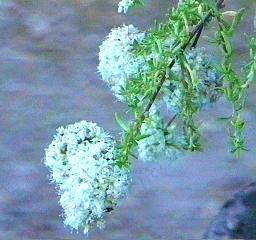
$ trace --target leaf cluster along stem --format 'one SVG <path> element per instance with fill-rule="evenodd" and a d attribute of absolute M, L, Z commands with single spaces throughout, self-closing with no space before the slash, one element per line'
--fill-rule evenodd
<path fill-rule="evenodd" d="M 200 33 L 199 38 L 200 36 L 204 26 L 209 20 L 212 16 L 213 12 L 211 10 L 198 24 L 190 33 L 190 37 L 189 37 L 188 41 L 181 46 L 181 51 L 179 52 L 183 52 L 187 47 L 195 36 L 199 33 Z M 149 103 L 146 107 L 143 114 L 142 114 L 145 118 L 145 114 L 149 111 L 153 104 L 155 100 L 158 95 L 159 91 L 160 91 L 162 86 L 166 79 L 165 76 L 163 76 L 158 85 L 156 90 L 151 99 Z M 224 1 L 225 0 L 219 0 L 217 3 L 216 7 L 219 8 L 221 7 Z M 170 64 L 169 66 L 170 70 L 174 65 L 176 60 L 175 61 L 175 57 Z"/>
<path fill-rule="evenodd" d="M 240 156 L 243 151 L 247 151 L 246 145 L 245 126 L 245 122 L 242 118 L 242 111 L 244 107 L 246 96 L 246 89 L 249 87 L 251 79 L 248 79 L 248 76 L 244 78 L 240 77 L 240 74 L 236 72 L 233 62 L 234 50 L 231 40 L 239 23 L 241 22 L 242 17 L 244 13 L 244 8 L 241 8 L 236 14 L 231 25 L 227 24 L 222 16 L 217 17 L 219 29 L 218 43 L 222 50 L 224 55 L 221 70 L 226 84 L 224 85 L 223 90 L 224 95 L 229 102 L 231 103 L 233 110 L 232 116 L 229 119 L 229 131 L 231 146 L 231 152 L 235 154 L 237 157 Z"/>
<path fill-rule="evenodd" d="M 165 74 L 162 74 L 160 81 L 157 86 L 155 91 L 145 109 L 141 115 L 139 115 L 131 129 L 132 133 L 128 135 L 126 140 L 124 144 L 127 144 L 126 153 L 130 154 L 131 156 L 131 150 L 134 144 L 134 142 L 130 140 L 136 138 L 139 133 L 141 126 L 158 95 L 166 79 Z M 200 36 L 205 25 L 210 21 L 212 16 L 213 16 L 214 11 L 212 9 L 194 28 L 189 34 L 189 38 L 188 39 L 180 48 L 180 50 L 177 55 L 173 57 L 173 59 L 169 65 L 169 69 L 173 69 L 172 68 L 175 64 L 176 60 L 175 59 L 179 54 L 183 53 L 188 46 L 195 37 L 196 37 L 196 39 L 194 44 L 196 44 Z M 225 0 L 218 0 L 216 4 L 216 8 L 219 9 L 223 7 L 223 4 Z M 127 165 L 127 163 L 121 163 L 121 165 Z M 128 161 L 128 159 L 125 160 Z"/>

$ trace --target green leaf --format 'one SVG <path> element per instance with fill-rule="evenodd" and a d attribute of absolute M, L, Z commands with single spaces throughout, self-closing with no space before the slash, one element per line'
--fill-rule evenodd
<path fill-rule="evenodd" d="M 243 18 L 245 12 L 245 8 L 242 8 L 238 10 L 233 19 L 229 32 L 232 34 L 237 30 L 237 28 L 241 22 Z"/>
<path fill-rule="evenodd" d="M 125 117 L 123 117 L 117 113 L 115 113 L 115 118 L 120 127 L 126 132 L 128 132 L 130 128 L 130 126 L 128 121 L 123 118 Z"/>
<path fill-rule="evenodd" d="M 230 117 L 218 117 L 217 120 L 224 121 L 232 119 L 232 116 L 228 116 Z"/>
<path fill-rule="evenodd" d="M 162 48 L 162 44 L 160 40 L 158 39 L 157 41 L 156 39 L 157 49 L 158 47 L 158 51 L 161 55 L 163 53 Z"/>
<path fill-rule="evenodd" d="M 232 53 L 232 48 L 231 44 L 229 40 L 229 38 L 226 32 L 225 31 L 221 31 L 221 35 L 223 38 L 223 39 L 225 46 L 225 50 L 226 54 L 230 56 Z"/>
<path fill-rule="evenodd" d="M 207 36 L 202 36 L 203 39 L 209 43 L 215 44 L 218 43 L 218 39 L 217 41 L 215 38 Z"/>
<path fill-rule="evenodd" d="M 139 135 L 136 137 L 136 141 L 139 141 L 146 138 L 150 137 L 152 135 L 147 135 L 149 134 L 145 135 Z"/>

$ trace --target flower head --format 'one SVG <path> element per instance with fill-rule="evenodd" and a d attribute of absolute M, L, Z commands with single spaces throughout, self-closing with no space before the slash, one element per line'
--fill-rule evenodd
<path fill-rule="evenodd" d="M 121 95 L 121 91 L 126 85 L 129 80 L 137 75 L 143 68 L 145 64 L 145 60 L 141 57 L 137 57 L 132 53 L 133 47 L 134 42 L 141 42 L 146 34 L 140 32 L 137 28 L 132 25 L 124 26 L 112 29 L 110 33 L 100 47 L 99 58 L 99 63 L 98 70 L 102 77 L 103 81 L 107 82 L 111 88 L 114 94 L 119 100 L 123 100 Z"/>
<path fill-rule="evenodd" d="M 154 112 L 156 113 L 151 114 L 149 118 L 146 119 L 141 128 L 141 134 L 145 137 L 138 141 L 138 148 L 139 158 L 144 161 L 155 161 L 161 159 L 159 158 L 176 159 L 178 151 L 170 145 L 176 143 L 181 142 L 181 137 L 178 137 L 175 133 L 176 130 L 174 124 L 170 127 L 166 127 L 162 118 L 159 111 Z"/>
<path fill-rule="evenodd" d="M 212 63 L 210 59 L 203 48 L 197 48 L 189 51 L 185 54 L 187 61 L 192 70 L 195 74 L 198 82 L 195 90 L 196 97 L 195 104 L 200 108 L 207 106 L 210 103 L 216 102 L 220 94 L 218 89 L 222 84 L 220 76 L 216 69 L 214 68 Z M 181 80 L 184 76 L 182 73 L 181 65 L 177 61 L 172 69 L 173 78 L 165 82 L 164 87 L 162 91 L 162 95 L 163 99 L 166 104 L 167 108 L 177 112 L 182 109 L 182 100 L 185 93 L 183 87 Z"/>
<path fill-rule="evenodd" d="M 118 4 L 118 13 L 123 13 L 121 12 L 126 13 L 127 13 L 129 7 L 133 6 L 135 2 L 135 0 L 121 0 Z"/>
<path fill-rule="evenodd" d="M 45 165 L 50 168 L 52 181 L 56 183 L 60 194 L 60 203 L 64 210 L 65 224 L 75 230 L 83 229 L 86 234 L 92 226 L 102 226 L 104 214 L 112 210 L 117 204 L 119 199 L 125 195 L 129 182 L 129 170 L 122 169 L 117 166 L 116 151 L 116 144 L 112 137 L 101 128 L 94 123 L 85 121 L 58 128 L 53 141 L 46 150 Z"/>

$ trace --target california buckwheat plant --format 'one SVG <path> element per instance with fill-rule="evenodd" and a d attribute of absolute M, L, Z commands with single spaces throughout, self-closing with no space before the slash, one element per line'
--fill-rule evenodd
<path fill-rule="evenodd" d="M 56 183 L 60 198 L 65 224 L 75 230 L 83 230 L 85 234 L 92 228 L 104 226 L 104 216 L 114 210 L 120 199 L 124 197 L 131 181 L 130 176 L 134 159 L 142 160 L 146 162 L 167 159 L 171 160 L 176 159 L 183 152 L 201 151 L 203 147 L 201 141 L 200 113 L 208 106 L 212 106 L 222 97 L 229 102 L 231 107 L 230 116 L 225 118 L 228 124 L 228 133 L 230 137 L 230 150 L 237 156 L 246 150 L 245 125 L 243 118 L 243 110 L 248 88 L 255 79 L 256 69 L 256 36 L 247 36 L 250 58 L 248 63 L 237 67 L 241 62 L 235 62 L 235 55 L 236 49 L 233 45 L 233 38 L 246 10 L 230 11 L 223 12 L 224 0 L 183 0 L 178 3 L 177 7 L 169 10 L 164 21 L 157 23 L 150 29 L 144 32 L 131 25 L 123 25 L 112 29 L 99 48 L 99 63 L 98 70 L 103 81 L 109 86 L 116 98 L 126 104 L 128 108 L 127 115 L 121 114 L 116 114 L 116 119 L 122 130 L 120 139 L 115 140 L 106 132 L 94 123 L 83 121 L 59 128 L 52 142 L 46 150 L 45 163 L 51 173 L 52 182 Z M 135 0 L 121 0 L 118 5 L 118 13 L 125 13 L 133 6 L 142 5 L 143 1 Z M 207 41 L 216 47 L 216 54 L 221 55 L 222 59 L 217 61 L 213 54 L 201 46 L 202 41 Z M 210 34 L 202 40 L 201 36 L 206 27 L 210 28 Z"/>

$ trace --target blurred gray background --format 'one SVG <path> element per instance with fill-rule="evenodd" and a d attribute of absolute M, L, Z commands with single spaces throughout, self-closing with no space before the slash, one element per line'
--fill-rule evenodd
<path fill-rule="evenodd" d="M 118 127 L 114 119 L 114 111 L 124 111 L 127 107 L 115 101 L 108 88 L 102 82 L 97 72 L 98 56 L 98 46 L 113 26 L 131 23 L 144 29 L 152 24 L 154 19 L 161 19 L 167 8 L 176 3 L 169 0 L 150 1 L 146 8 L 133 11 L 126 16 L 116 14 L 117 0 L 10 0 L 0 5 L 0 239 L 8 240 L 19 239 L 86 239 L 83 235 L 69 232 L 63 225 L 60 217 L 61 211 L 53 184 L 49 185 L 47 169 L 43 165 L 44 150 L 51 141 L 57 127 L 85 119 L 95 122 L 114 134 L 118 135 Z M 256 164 L 255 154 L 256 130 L 256 88 L 252 87 L 246 106 L 245 116 L 248 123 L 249 152 L 238 160 L 228 153 L 228 140 L 224 124 L 215 118 L 229 115 L 229 106 L 222 100 L 212 109 L 207 110 L 202 116 L 202 122 L 205 131 L 204 135 L 205 149 L 203 153 L 185 155 L 175 162 L 164 161 L 154 164 L 135 163 L 133 182 L 130 192 L 117 209 L 108 217 L 106 228 L 89 234 L 88 240 L 121 240 L 200 239 L 207 226 L 225 200 L 242 187 L 255 180 Z M 247 57 L 246 43 L 243 37 L 243 32 L 252 33 L 253 0 L 227 1 L 228 9 L 236 9 L 243 6 L 247 8 L 247 15 L 238 38 L 235 42 L 238 51 L 239 59 L 242 63 Z M 213 48 L 209 51 L 217 52 Z"/>

